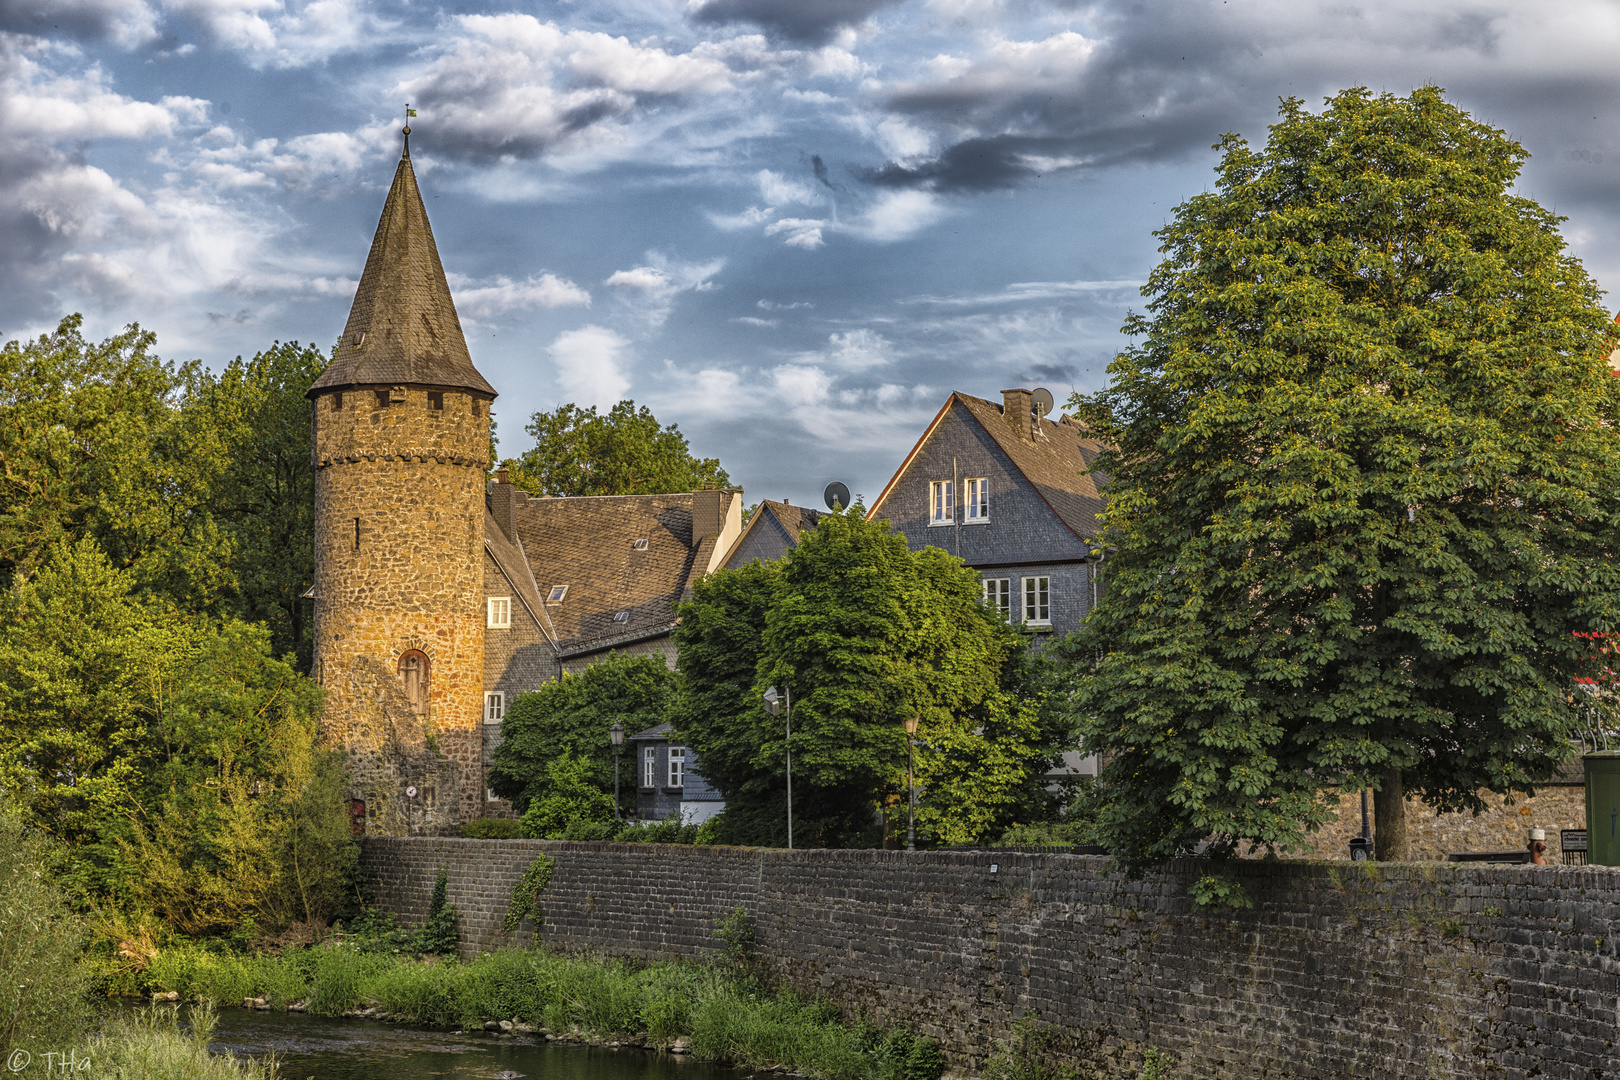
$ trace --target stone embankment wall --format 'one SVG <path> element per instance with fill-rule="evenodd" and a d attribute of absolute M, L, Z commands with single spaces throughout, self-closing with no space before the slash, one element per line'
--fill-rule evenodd
<path fill-rule="evenodd" d="M 1033 1011 L 1054 1027 L 1063 1058 L 1112 1077 L 1135 1076 L 1145 1048 L 1158 1047 L 1177 1058 L 1174 1075 L 1212 1080 L 1365 1077 L 1600 1078 L 1620 1070 L 1616 1025 L 1620 1017 L 1620 870 L 1593 867 L 1243 862 L 1235 867 L 1255 904 L 1250 910 L 1195 911 L 1186 892 L 1200 864 L 1188 863 L 1135 882 L 1108 873 L 1104 858 L 1062 855 L 817 851 L 413 838 L 366 840 L 363 860 L 382 903 L 413 922 L 424 918 L 436 868 L 445 867 L 469 952 L 506 943 L 498 929 L 513 884 L 538 853 L 557 859 L 539 936 L 550 948 L 646 958 L 695 957 L 716 949 L 713 924 L 740 904 L 756 919 L 760 962 L 789 984 L 938 1038 L 958 1072 L 976 1073 L 1019 1017 Z"/>
<path fill-rule="evenodd" d="M 1521 793 L 1507 798 L 1493 793 L 1482 793 L 1488 808 L 1477 816 L 1471 813 L 1437 813 L 1416 798 L 1406 799 L 1407 830 L 1412 859 L 1444 861 L 1451 852 L 1525 850 L 1531 827 L 1545 830 L 1548 860 L 1561 860 L 1560 830 L 1586 828 L 1585 785 L 1566 782 L 1543 787 L 1532 797 Z M 1337 819 L 1313 835 L 1313 845 L 1300 856 L 1312 858 L 1348 859 L 1350 838 L 1361 835 L 1360 795 L 1340 795 L 1337 806 Z"/>

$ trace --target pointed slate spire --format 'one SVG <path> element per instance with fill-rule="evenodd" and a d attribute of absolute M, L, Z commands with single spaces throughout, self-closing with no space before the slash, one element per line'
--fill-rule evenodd
<path fill-rule="evenodd" d="M 473 365 L 439 257 L 411 163 L 406 126 L 404 148 L 334 360 L 312 386 L 307 396 L 355 385 L 394 386 L 408 384 L 464 389 L 495 396 L 495 391 Z"/>

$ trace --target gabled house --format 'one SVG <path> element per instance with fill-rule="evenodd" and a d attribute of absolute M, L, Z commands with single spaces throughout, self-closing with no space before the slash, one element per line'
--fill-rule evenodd
<path fill-rule="evenodd" d="M 636 816 L 643 821 L 661 821 L 677 813 L 683 824 L 700 824 L 724 811 L 724 798 L 699 772 L 696 752 L 691 748 L 672 741 L 672 726 L 666 722 L 626 738 L 626 744 L 631 748 L 630 763 L 637 793 Z"/>
<path fill-rule="evenodd" d="M 950 552 L 981 573 L 985 599 L 1027 629 L 1039 632 L 1073 632 L 1101 595 L 1105 556 L 1095 541 L 1104 501 L 1089 468 L 1101 445 L 1067 414 L 1055 422 L 1035 413 L 1030 389 L 1009 389 L 1000 403 L 953 392 L 867 513 L 869 519 L 888 519 L 915 550 L 931 545 Z"/>
<path fill-rule="evenodd" d="M 797 546 L 800 534 L 816 525 L 822 515 L 821 511 L 794 506 L 787 502 L 763 500 L 750 517 L 748 523 L 725 558 L 725 568 L 736 568 L 758 559 L 767 562 L 783 557 L 787 551 Z"/>

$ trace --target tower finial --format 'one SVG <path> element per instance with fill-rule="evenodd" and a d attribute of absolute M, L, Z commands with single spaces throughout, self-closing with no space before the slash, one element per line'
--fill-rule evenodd
<path fill-rule="evenodd" d="M 411 133 L 411 129 L 409 125 L 409 118 L 417 116 L 417 111 L 407 103 L 405 110 L 406 114 L 406 123 L 402 130 L 402 134 L 404 138 L 402 158 L 410 158 L 409 145 L 409 136 Z"/>

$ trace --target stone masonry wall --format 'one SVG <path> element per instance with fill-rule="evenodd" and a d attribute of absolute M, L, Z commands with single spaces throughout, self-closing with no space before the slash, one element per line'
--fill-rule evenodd
<path fill-rule="evenodd" d="M 1195 911 L 1186 892 L 1200 865 L 1190 862 L 1135 882 L 1108 873 L 1105 858 L 977 852 L 812 851 L 412 838 L 366 840 L 363 860 L 382 904 L 415 923 L 424 918 L 436 868 L 444 866 L 469 952 L 509 943 L 498 930 L 513 884 L 538 853 L 557 859 L 539 938 L 551 948 L 648 958 L 700 956 L 714 950 L 713 923 L 741 904 L 757 922 L 760 962 L 788 984 L 888 1022 L 905 1022 L 942 1042 L 956 1071 L 978 1072 L 1016 1019 L 1033 1011 L 1055 1028 L 1063 1059 L 1113 1077 L 1135 1076 L 1146 1047 L 1174 1054 L 1176 1076 L 1209 1080 L 1353 1077 L 1601 1078 L 1615 1073 L 1620 971 L 1614 922 L 1620 915 L 1620 869 L 1426 864 L 1243 863 L 1236 868 L 1255 905 L 1246 911 Z"/>
<path fill-rule="evenodd" d="M 426 389 L 407 387 L 377 391 L 325 392 L 315 398 L 312 457 L 315 468 L 315 675 L 328 692 L 322 731 L 334 745 L 355 743 L 358 729 L 377 726 L 374 670 L 396 672 L 402 654 L 416 649 L 428 657 L 428 710 L 422 734 L 440 760 L 432 819 L 420 810 L 367 820 L 383 832 L 408 819 L 411 832 L 436 832 L 478 817 L 483 808 L 482 730 L 485 611 L 483 589 L 484 472 L 489 426 L 487 403 L 465 393 L 443 392 L 443 409 L 434 409 Z M 362 736 L 372 752 L 348 795 L 373 805 L 404 801 L 407 787 L 418 786 L 419 755 L 391 756 L 386 740 Z"/>
<path fill-rule="evenodd" d="M 1560 830 L 1586 828 L 1585 794 L 1584 785 L 1560 784 L 1540 788 L 1535 796 L 1516 795 L 1509 801 L 1493 793 L 1481 792 L 1489 806 L 1483 814 L 1459 813 L 1438 814 L 1415 797 L 1406 799 L 1406 823 L 1412 859 L 1444 861 L 1451 852 L 1525 850 L 1530 828 L 1542 828 L 1546 833 L 1548 861 L 1561 861 Z M 1316 833 L 1314 845 L 1303 855 L 1314 858 L 1348 859 L 1350 838 L 1361 835 L 1360 795 L 1341 795 L 1337 807 L 1338 820 Z"/>

